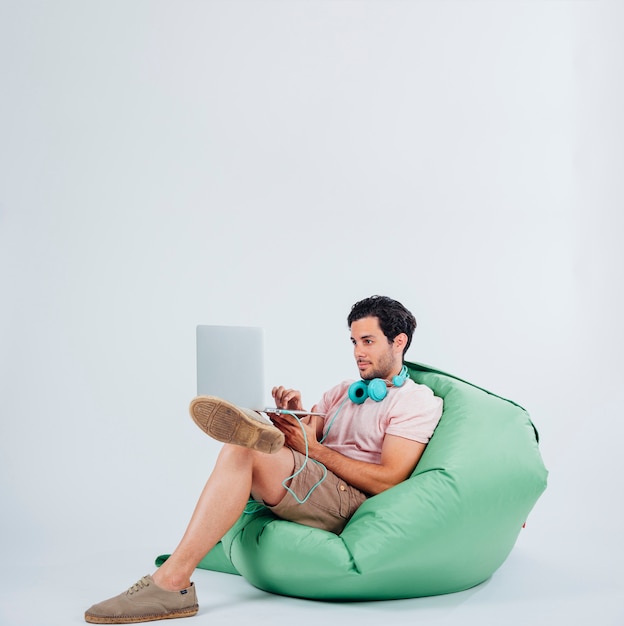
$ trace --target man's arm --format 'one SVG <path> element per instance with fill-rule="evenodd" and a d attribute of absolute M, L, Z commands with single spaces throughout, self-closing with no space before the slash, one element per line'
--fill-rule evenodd
<path fill-rule="evenodd" d="M 424 452 L 426 444 L 391 435 L 386 435 L 383 445 L 379 464 L 355 460 L 331 449 L 317 441 L 315 425 L 311 419 L 311 424 L 305 426 L 308 443 L 308 456 L 322 463 L 328 469 L 351 485 L 370 495 L 374 495 L 398 484 L 409 477 Z M 285 435 L 287 445 L 301 453 L 305 453 L 305 442 L 300 425 L 290 418 L 273 421 Z"/>
<path fill-rule="evenodd" d="M 306 429 L 309 457 L 322 463 L 328 469 L 351 485 L 370 495 L 374 495 L 394 486 L 409 477 L 424 451 L 426 444 L 391 435 L 386 435 L 381 452 L 381 459 L 379 464 L 355 460 L 345 456 L 329 448 L 318 441 L 322 435 L 323 420 L 311 416 L 303 419 L 300 425 L 292 417 L 271 415 L 272 421 L 285 435 L 287 445 L 303 454 L 307 451 L 301 427 Z M 273 387 L 272 394 L 278 407 L 293 410 L 303 409 L 300 391 L 281 387 Z"/>
<path fill-rule="evenodd" d="M 370 495 L 374 495 L 394 486 L 408 478 L 425 450 L 426 444 L 391 435 L 386 435 L 383 443 L 380 464 L 358 461 L 345 456 L 317 442 L 309 447 L 309 456 L 321 462 L 331 471 L 353 486 Z"/>

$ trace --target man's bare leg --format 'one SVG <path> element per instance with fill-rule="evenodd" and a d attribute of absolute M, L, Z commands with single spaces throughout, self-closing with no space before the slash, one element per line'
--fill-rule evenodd
<path fill-rule="evenodd" d="M 172 554 L 152 576 L 156 584 L 167 590 L 176 591 L 190 586 L 190 577 L 201 560 L 234 524 L 243 512 L 251 493 L 257 499 L 276 505 L 286 493 L 281 481 L 292 474 L 294 463 L 291 450 L 285 447 L 274 454 L 267 454 L 239 446 L 225 444 L 221 451 L 214 468 L 201 494 L 189 523 L 180 543 Z"/>

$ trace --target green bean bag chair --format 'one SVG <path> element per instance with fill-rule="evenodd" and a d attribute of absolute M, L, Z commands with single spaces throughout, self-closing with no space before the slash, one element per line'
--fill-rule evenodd
<path fill-rule="evenodd" d="M 457 378 L 424 365 L 407 362 L 411 378 L 430 387 L 444 402 L 444 412 L 437 428 L 413 474 L 406 481 L 364 502 L 339 535 L 279 519 L 266 509 L 244 515 L 199 564 L 199 568 L 240 574 L 255 587 L 281 595 L 330 600 L 374 600 L 407 598 L 452 593 L 470 588 L 488 579 L 507 558 L 533 506 L 546 487 L 547 472 L 538 449 L 538 435 L 526 411 L 518 405 Z M 155 560 L 158 566 L 168 557 L 164 555 Z"/>

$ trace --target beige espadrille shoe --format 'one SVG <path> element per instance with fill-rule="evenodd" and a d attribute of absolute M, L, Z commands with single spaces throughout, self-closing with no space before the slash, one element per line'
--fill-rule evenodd
<path fill-rule="evenodd" d="M 283 447 L 285 438 L 283 433 L 261 414 L 252 410 L 238 407 L 220 398 L 212 396 L 199 396 L 192 400 L 189 410 L 194 421 L 205 433 L 219 441 L 254 449 L 271 455 Z"/>
<path fill-rule="evenodd" d="M 90 623 L 101 624 L 131 624 L 158 620 L 194 616 L 198 611 L 197 597 L 194 584 L 187 588 L 179 591 L 168 591 L 156 585 L 151 576 L 147 574 L 126 591 L 119 595 L 94 605 L 85 612 L 85 620 Z"/>

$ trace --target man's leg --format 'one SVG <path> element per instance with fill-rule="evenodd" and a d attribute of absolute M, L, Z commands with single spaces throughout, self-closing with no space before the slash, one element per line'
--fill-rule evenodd
<path fill-rule="evenodd" d="M 282 481 L 293 473 L 293 457 L 290 449 L 284 448 L 270 455 L 234 445 L 225 445 L 220 452 L 215 467 L 202 492 L 188 526 L 178 546 L 172 554 L 153 575 L 154 581 L 162 588 L 173 591 L 189 587 L 191 575 L 201 560 L 234 524 L 243 512 L 251 495 L 270 504 L 277 504 L 286 493 Z"/>
<path fill-rule="evenodd" d="M 225 444 L 221 451 L 214 468 L 200 496 L 188 526 L 179 544 L 167 561 L 151 576 L 144 577 L 124 593 L 91 607 L 85 614 L 86 621 L 94 623 L 134 623 L 149 620 L 191 616 L 198 611 L 195 590 L 190 578 L 194 570 L 205 555 L 233 525 L 243 512 L 250 495 L 271 505 L 277 504 L 287 492 L 281 483 L 293 473 L 294 463 L 292 451 L 288 448 L 270 446 L 270 454 L 240 445 Z M 262 426 L 260 430 L 265 431 L 267 426 Z M 251 439 L 254 446 L 257 439 Z"/>
<path fill-rule="evenodd" d="M 273 454 L 267 454 L 239 446 L 227 444 L 221 450 L 214 468 L 201 494 L 188 526 L 179 544 L 172 554 L 152 576 L 143 578 L 125 593 L 95 605 L 85 612 L 86 621 L 94 623 L 134 623 L 149 620 L 195 615 L 198 609 L 194 587 L 190 580 L 192 573 L 206 553 L 213 547 L 232 526 L 242 514 L 251 494 L 271 505 L 278 503 L 286 492 L 281 482 L 292 474 L 294 465 L 292 451 L 286 447 Z"/>

